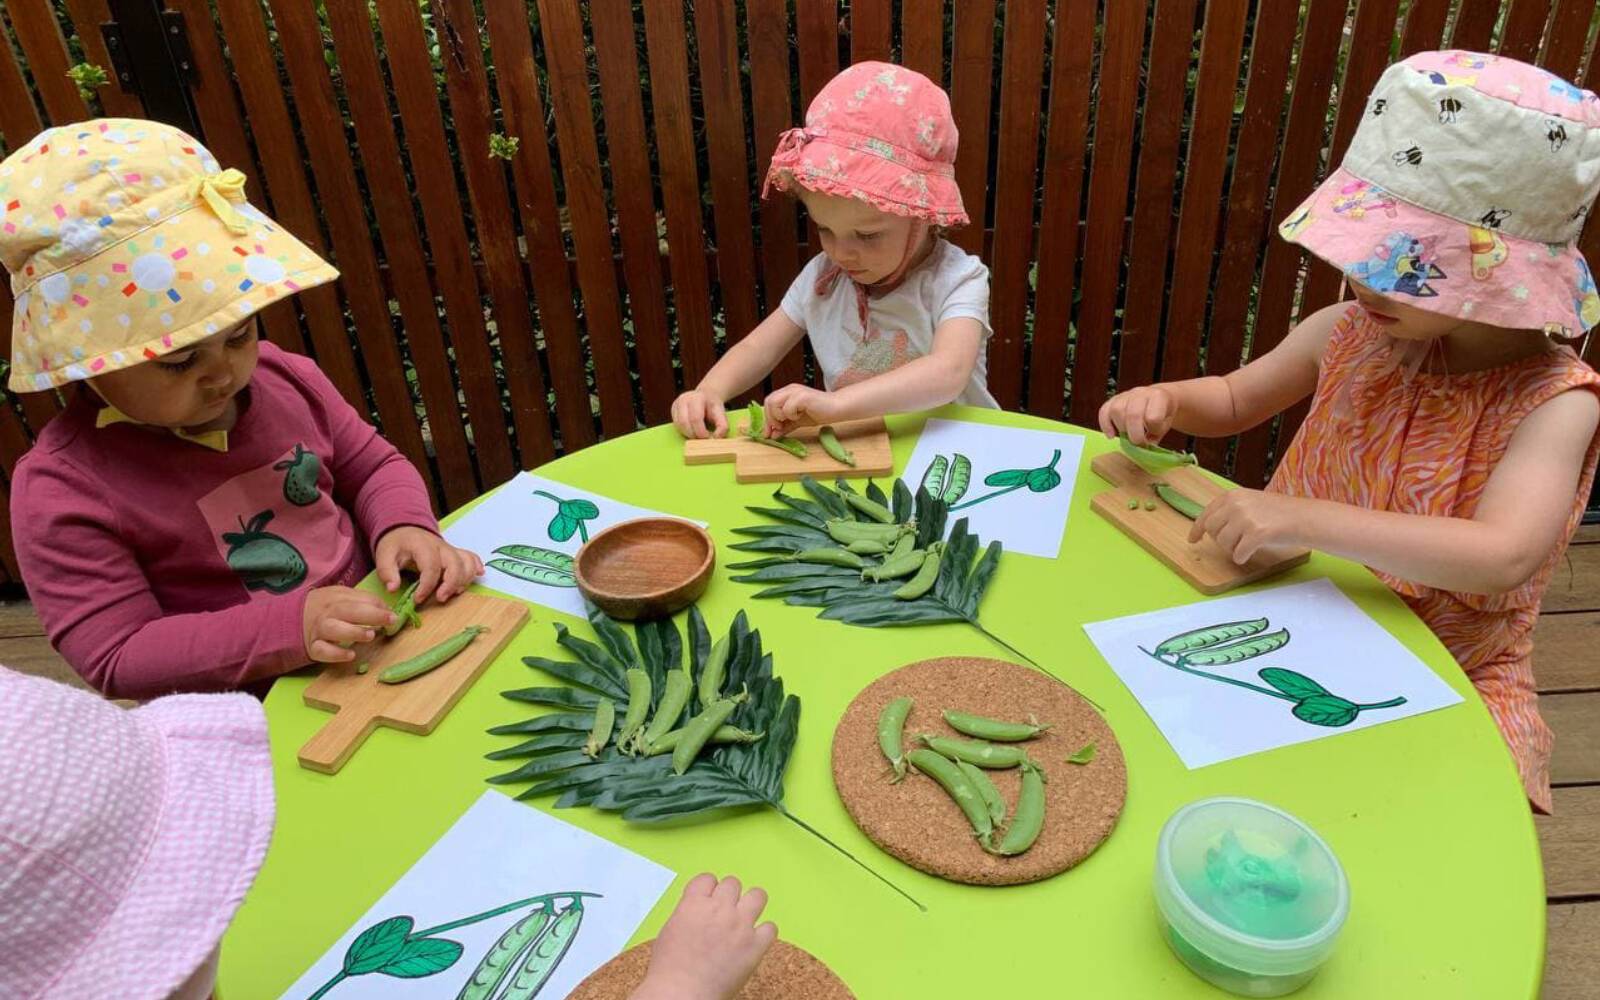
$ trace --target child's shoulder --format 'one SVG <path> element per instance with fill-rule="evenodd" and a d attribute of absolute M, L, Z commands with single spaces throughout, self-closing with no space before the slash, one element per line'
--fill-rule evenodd
<path fill-rule="evenodd" d="M 968 280 L 980 279 L 987 282 L 989 269 L 978 256 L 970 253 L 943 237 L 939 237 L 930 258 L 932 272 L 940 278 L 942 283 L 958 283 Z"/>

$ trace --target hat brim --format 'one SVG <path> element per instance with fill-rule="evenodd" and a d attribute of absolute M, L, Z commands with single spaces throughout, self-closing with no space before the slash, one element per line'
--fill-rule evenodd
<path fill-rule="evenodd" d="M 952 175 L 928 171 L 920 171 L 877 154 L 836 143 L 825 137 L 815 137 L 790 155 L 773 157 L 767 182 L 785 192 L 794 186 L 818 193 L 867 202 L 879 211 L 904 217 L 921 219 L 939 226 L 957 226 L 969 223 L 959 187 Z"/>
<path fill-rule="evenodd" d="M 1481 225 L 1475 225 L 1417 207 L 1341 167 L 1279 225 L 1280 236 L 1297 244 L 1378 293 L 1431 312 L 1513 329 L 1533 329 L 1573 337 L 1600 322 L 1600 298 L 1583 255 L 1573 245 L 1533 242 Z"/>
<path fill-rule="evenodd" d="M 122 1000 L 164 999 L 186 981 L 215 950 L 261 866 L 270 841 L 274 818 L 273 776 L 265 721 L 260 704 L 248 695 L 176 695 L 130 711 L 144 724 L 155 728 L 166 754 L 162 813 L 148 851 L 119 903 L 46 996 L 72 998 L 104 995 L 109 987 Z M 197 723 L 182 702 L 205 697 L 209 705 L 205 723 Z"/>

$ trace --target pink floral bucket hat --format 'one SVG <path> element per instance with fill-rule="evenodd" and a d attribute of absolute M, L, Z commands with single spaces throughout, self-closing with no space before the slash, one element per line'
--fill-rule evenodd
<path fill-rule="evenodd" d="M 0 996 L 19 1000 L 115 997 L 119 1000 L 158 1000 L 186 985 L 215 950 L 263 860 L 273 828 L 274 796 L 265 717 L 259 702 L 246 694 L 176 695 L 127 711 L 88 692 L 0 668 Z"/>
<path fill-rule="evenodd" d="M 1600 186 L 1600 98 L 1544 70 L 1509 58 L 1463 51 L 1422 52 L 1389 67 L 1374 88 L 1344 161 L 1279 227 L 1281 236 L 1306 248 L 1373 290 L 1430 311 L 1510 328 L 1533 328 L 1570 338 L 1600 323 L 1600 296 L 1588 266 L 1575 244 Z"/>
<path fill-rule="evenodd" d="M 924 75 L 900 66 L 881 62 L 862 62 L 849 67 L 831 80 L 810 103 L 804 125 L 781 134 L 763 186 L 763 198 L 771 187 L 789 191 L 791 184 L 816 192 L 866 202 L 881 211 L 949 227 L 969 222 L 954 175 L 958 136 L 947 94 Z"/>

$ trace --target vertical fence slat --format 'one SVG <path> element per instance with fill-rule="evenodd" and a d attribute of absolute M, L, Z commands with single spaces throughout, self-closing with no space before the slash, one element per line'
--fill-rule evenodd
<path fill-rule="evenodd" d="M 1089 213 L 1070 404 L 1070 421 L 1092 427 L 1098 409 L 1105 399 L 1122 257 L 1135 111 L 1147 10 L 1145 0 L 1126 0 L 1107 7 L 1103 34 L 1094 135 L 1094 151 L 1089 188 Z"/>
<path fill-rule="evenodd" d="M 1500 54 L 1531 63 L 1537 58 L 1550 12 L 1551 0 L 1511 0 L 1498 50 Z"/>
<path fill-rule="evenodd" d="M 111 81 L 96 90 L 101 105 L 108 116 L 144 117 L 143 103 L 137 95 L 123 91 L 113 72 L 113 65 L 100 30 L 100 24 L 112 20 L 106 0 L 66 0 L 73 23 L 88 62 L 95 64 L 106 71 Z"/>
<path fill-rule="evenodd" d="M 363 165 L 367 189 L 383 244 L 393 295 L 399 306 L 402 325 L 424 405 L 447 507 L 454 509 L 478 494 L 477 482 L 435 297 L 393 123 L 368 12 L 364 5 L 336 4 L 326 10 Z"/>
<path fill-rule="evenodd" d="M 1299 50 L 1288 121 L 1286 125 L 1272 201 L 1267 210 L 1268 225 L 1273 225 L 1309 195 L 1316 185 L 1329 96 L 1335 75 L 1347 0 L 1312 0 L 1299 39 Z M 1296 277 L 1303 255 L 1299 248 L 1273 234 L 1268 242 L 1258 288 L 1257 315 L 1249 354 L 1256 358 L 1270 351 L 1286 334 L 1296 288 Z M 1240 435 L 1232 476 L 1246 486 L 1259 486 L 1263 480 L 1274 424 L 1269 420 Z"/>
<path fill-rule="evenodd" d="M 1403 59 L 1417 52 L 1438 48 L 1441 43 L 1450 5 L 1450 0 L 1414 0 L 1406 14 L 1399 56 Z"/>
<path fill-rule="evenodd" d="M 1184 176 L 1161 372 L 1163 380 L 1185 379 L 1198 375 L 1200 346 L 1217 238 L 1245 23 L 1249 10 L 1249 0 L 1212 0 L 1207 4 L 1202 39 L 1202 47 Z"/>
<path fill-rule="evenodd" d="M 852 0 L 849 25 L 850 29 L 851 59 L 852 63 L 870 60 L 892 62 L 892 5 L 889 0 Z"/>
<path fill-rule="evenodd" d="M 1298 13 L 1294 5 L 1261 4 L 1252 31 L 1249 76 L 1227 199 L 1227 213 L 1217 274 L 1206 349 L 1206 374 L 1224 375 L 1240 363 L 1253 279 L 1263 243 L 1275 237 L 1265 213 L 1273 159 L 1277 149 L 1290 59 L 1293 52 Z M 1196 449 L 1204 465 L 1220 471 L 1230 441 L 1218 437 L 1198 440 Z"/>
<path fill-rule="evenodd" d="M 508 430 L 488 346 L 488 336 L 453 166 L 446 140 L 420 16 L 415 0 L 376 0 L 394 98 L 399 111 L 433 261 L 436 285 L 442 295 L 462 391 L 465 398 L 481 485 L 485 490 L 510 478 L 515 471 Z"/>
<path fill-rule="evenodd" d="M 17 41 L 32 73 L 34 82 L 51 122 L 57 124 L 80 121 L 89 117 L 88 106 L 67 74 L 69 59 L 66 43 L 48 0 L 8 0 L 7 9 Z"/>
<path fill-rule="evenodd" d="M 796 0 L 796 40 L 799 50 L 801 101 L 802 113 L 821 88 L 839 71 L 837 0 Z"/>
<path fill-rule="evenodd" d="M 1588 38 L 1590 22 L 1596 0 L 1558 0 L 1539 63 L 1546 68 L 1568 80 L 1576 78 L 1580 70 L 1583 54 Z"/>
<path fill-rule="evenodd" d="M 43 128 L 43 123 L 5 32 L 0 29 L 0 134 L 4 137 L 7 153 L 16 151 Z"/>
<path fill-rule="evenodd" d="M 952 112 L 959 135 L 956 177 L 971 224 L 951 232 L 949 240 L 972 254 L 984 254 L 989 177 L 990 107 L 992 84 L 996 3 L 992 0 L 961 0 L 955 7 L 952 48 L 951 87 Z"/>
<path fill-rule="evenodd" d="M 248 174 L 247 191 L 251 199 L 269 213 L 276 214 L 270 198 L 264 191 L 263 174 L 253 156 L 243 126 L 244 114 L 237 101 L 230 72 L 225 62 L 208 0 L 168 0 L 168 6 L 183 15 L 197 79 L 189 88 L 205 144 L 223 166 L 236 168 Z M 261 315 L 267 338 L 280 348 L 297 353 L 306 353 L 306 342 L 290 299 L 262 310 Z"/>
<path fill-rule="evenodd" d="M 942 85 L 945 78 L 944 37 L 944 22 L 945 0 L 901 0 L 901 64 L 922 74 Z M 1063 6 L 1074 1 L 1064 0 Z"/>
<path fill-rule="evenodd" d="M 1450 48 L 1477 51 L 1487 51 L 1491 45 L 1493 31 L 1501 10 L 1501 0 L 1461 0 L 1450 40 Z"/>
<path fill-rule="evenodd" d="M 1034 212 L 1043 77 L 1046 12 L 1044 0 L 1008 0 L 1004 24 L 998 150 L 996 164 L 993 269 L 991 281 L 990 319 L 994 334 L 989 343 L 988 385 L 1003 408 L 1018 409 L 1022 398 L 1025 347 L 1024 337 L 1028 308 L 1028 274 L 1033 256 Z"/>
<path fill-rule="evenodd" d="M 631 8 L 618 4 L 601 4 L 589 6 L 604 112 L 608 154 L 630 318 L 632 319 L 646 423 L 664 422 L 677 391 L 670 331 L 647 129 L 643 111 L 640 58 L 635 42 L 636 25 Z"/>
<path fill-rule="evenodd" d="M 1162 315 L 1167 296 L 1148 294 L 1151 286 L 1165 281 L 1174 231 L 1174 196 L 1179 165 L 1178 158 L 1185 105 L 1173 96 L 1183 92 L 1192 61 L 1196 0 L 1158 0 L 1155 10 L 1146 81 L 1129 254 L 1128 279 L 1119 342 L 1117 381 L 1120 391 L 1154 380 Z"/>
<path fill-rule="evenodd" d="M 1057 6 L 1051 59 L 1050 98 L 1043 170 L 1043 188 L 1037 269 L 1033 344 L 1031 349 L 1028 398 L 1030 412 L 1054 419 L 1063 418 L 1067 359 L 1078 247 L 1078 223 L 1082 191 L 1096 12 L 1093 0 L 1065 0 Z"/>
<path fill-rule="evenodd" d="M 248 121 L 259 148 L 274 152 L 261 158 L 276 220 L 314 251 L 321 254 L 323 246 L 316 210 L 303 172 L 296 140 L 260 5 L 256 0 L 218 0 L 217 7 L 229 46 Z M 366 413 L 364 395 L 335 285 L 327 284 L 306 290 L 295 297 L 305 315 L 318 366 L 358 412 Z"/>
<path fill-rule="evenodd" d="M 751 221 L 744 110 L 740 82 L 740 58 L 735 7 L 730 4 L 694 4 L 700 84 L 703 96 L 719 287 L 729 348 L 758 324 L 754 237 Z"/>
<path fill-rule="evenodd" d="M 747 0 L 746 9 L 749 63 L 766 68 L 750 75 L 757 185 L 763 184 L 779 134 L 798 122 L 791 101 L 789 17 L 785 0 Z M 797 217 L 793 197 L 775 192 L 760 202 L 760 243 L 765 292 L 764 310 L 775 311 L 800 269 Z M 796 346 L 779 363 L 770 377 L 774 387 L 805 381 L 804 346 Z"/>
<path fill-rule="evenodd" d="M 688 76 L 685 8 L 681 0 L 659 0 L 644 6 L 655 137 L 661 169 L 661 187 L 665 204 L 671 276 L 685 385 L 697 385 L 715 361 L 715 337 L 708 284 L 709 279 Z"/>
<path fill-rule="evenodd" d="M 363 205 L 364 197 L 356 178 L 347 138 L 325 59 L 320 27 L 312 0 L 271 0 L 272 16 L 284 53 L 300 123 L 303 130 L 322 205 L 329 226 L 334 259 L 366 364 L 384 434 L 420 471 L 434 492 L 423 440 L 405 379 Z"/>

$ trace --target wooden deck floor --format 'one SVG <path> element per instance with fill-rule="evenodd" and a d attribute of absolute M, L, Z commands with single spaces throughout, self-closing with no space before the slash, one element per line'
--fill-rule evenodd
<path fill-rule="evenodd" d="M 1535 667 L 1541 690 L 1541 710 L 1557 737 L 1552 769 L 1555 788 L 1556 816 L 1537 819 L 1544 859 L 1548 902 L 1548 944 L 1543 1000 L 1593 1000 L 1600 982 L 1600 526 L 1582 529 L 1548 592 L 1536 636 Z M 0 601 L 0 664 L 80 685 L 79 680 L 49 646 L 29 603 Z"/>

